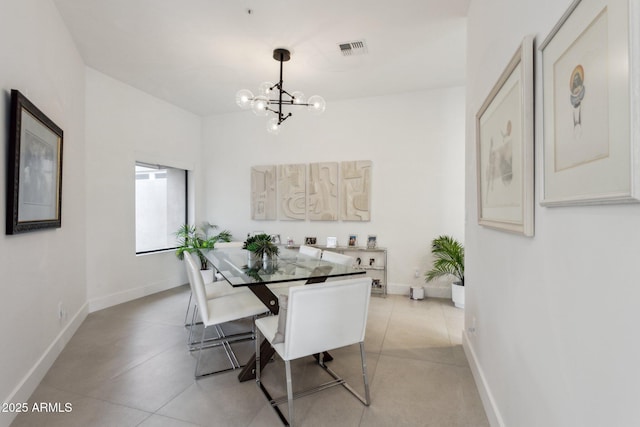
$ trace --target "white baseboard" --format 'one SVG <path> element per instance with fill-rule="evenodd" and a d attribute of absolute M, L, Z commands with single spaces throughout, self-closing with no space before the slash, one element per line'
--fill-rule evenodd
<path fill-rule="evenodd" d="M 462 340 L 463 348 L 468 361 L 482 401 L 484 409 L 491 426 L 496 427 L 504 427 L 505 425 L 485 377 L 481 367 L 478 362 L 473 346 L 468 336 L 467 331 L 463 331 Z"/>
<path fill-rule="evenodd" d="M 38 360 L 14 389 L 2 402 L 27 402 L 44 377 L 66 345 L 88 315 L 88 305 L 86 302 L 71 319 L 44 352 Z M 0 426 L 9 426 L 18 413 L 4 413 L 2 418 L 0 418 Z"/>
<path fill-rule="evenodd" d="M 425 297 L 438 298 L 442 298 L 451 299 L 451 287 L 431 286 L 423 285 L 425 292 Z M 411 287 L 416 285 L 401 284 L 395 283 L 389 283 L 387 287 L 387 293 L 394 295 L 405 295 L 409 296 Z"/>
<path fill-rule="evenodd" d="M 182 284 L 169 283 L 163 280 L 163 282 L 157 283 L 123 291 L 100 297 L 91 299 L 88 301 L 89 307 L 89 313 L 110 307 L 159 292 L 174 288 Z"/>

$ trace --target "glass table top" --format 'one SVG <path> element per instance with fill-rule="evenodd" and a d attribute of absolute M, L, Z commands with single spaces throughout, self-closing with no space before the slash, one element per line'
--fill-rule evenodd
<path fill-rule="evenodd" d="M 249 257 L 250 252 L 240 248 L 223 248 L 215 249 L 204 252 L 206 257 L 220 274 L 233 286 L 247 286 L 259 284 L 270 284 L 304 280 L 321 281 L 329 277 L 338 277 L 365 274 L 363 270 L 314 258 L 300 253 L 297 249 L 289 249 L 283 246 L 279 246 L 279 254 L 275 260 L 264 262 L 260 259 L 252 263 Z"/>

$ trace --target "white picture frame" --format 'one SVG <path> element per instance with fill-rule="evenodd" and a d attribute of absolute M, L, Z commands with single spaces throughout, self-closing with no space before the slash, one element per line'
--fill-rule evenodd
<path fill-rule="evenodd" d="M 640 25 L 637 19 L 640 9 L 638 0 L 575 0 L 540 46 L 542 67 L 543 105 L 543 175 L 541 205 L 546 207 L 597 204 L 634 203 L 640 201 L 640 185 L 639 88 Z"/>
<path fill-rule="evenodd" d="M 483 226 L 530 236 L 534 236 L 534 125 L 533 112 L 534 104 L 533 81 L 533 37 L 526 36 L 476 115 L 476 144 L 478 212 L 478 223 Z"/>

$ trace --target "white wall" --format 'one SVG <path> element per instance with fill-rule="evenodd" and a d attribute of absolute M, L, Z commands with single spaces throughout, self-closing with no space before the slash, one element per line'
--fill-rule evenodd
<path fill-rule="evenodd" d="M 2 402 L 21 402 L 27 399 L 86 313 L 85 260 L 85 194 L 84 89 L 84 65 L 57 11 L 49 1 L 33 0 L 3 1 L 0 16 L 0 84 L 2 88 L 0 146 L 0 198 L 3 206 L 0 213 L 3 229 L 5 221 L 6 177 L 10 96 L 10 89 L 18 89 L 64 131 L 62 195 L 62 227 L 9 236 L 0 231 L 0 335 L 3 341 L 3 349 L 0 353 L 0 398 Z M 14 414 L 1 413 L 0 425 L 8 425 Z M 58 305 L 61 301 L 68 315 L 58 320 Z"/>
<path fill-rule="evenodd" d="M 476 334 L 468 333 L 466 345 L 493 425 L 519 426 L 637 426 L 640 419 L 640 372 L 637 368 L 640 352 L 636 323 L 640 318 L 637 302 L 640 298 L 638 255 L 640 251 L 640 205 L 546 208 L 540 207 L 542 143 L 540 60 L 536 63 L 536 180 L 535 237 L 527 238 L 479 227 L 476 218 L 475 136 L 474 117 L 491 88 L 526 34 L 535 34 L 539 45 L 571 2 L 550 0 L 487 0 L 471 3 L 468 22 L 466 157 L 466 210 L 468 219 L 466 229 L 466 328 L 471 328 L 475 322 Z"/>
<path fill-rule="evenodd" d="M 202 138 L 200 117 L 153 97 L 87 67 L 86 73 L 87 87 L 86 91 L 87 149 L 86 161 L 87 175 L 87 291 L 91 311 L 163 290 L 186 282 L 186 273 L 172 251 L 139 256 L 135 255 L 135 192 L 134 167 L 136 161 L 182 168 L 193 172 L 191 178 L 196 199 L 202 194 L 198 170 L 200 166 L 199 153 Z"/>
<path fill-rule="evenodd" d="M 328 103 L 327 111 L 322 116 L 314 116 L 303 110 L 296 113 L 283 124 L 279 136 L 266 133 L 266 119 L 257 117 L 247 111 L 205 118 L 203 160 L 206 164 L 206 218 L 221 227 L 231 229 L 236 240 L 244 240 L 247 232 L 258 231 L 281 235 L 282 240 L 289 236 L 300 244 L 306 236 L 316 236 L 321 245 L 328 236 L 337 236 L 340 244 L 345 244 L 349 233 L 357 233 L 362 245 L 369 233 L 377 235 L 379 246 L 388 248 L 388 280 L 397 292 L 408 292 L 408 285 L 423 284 L 423 276 L 428 266 L 430 240 L 438 234 L 447 233 L 463 239 L 464 183 L 464 87 L 437 90 Z M 373 160 L 372 199 L 371 222 L 255 221 L 250 220 L 250 168 L 256 165 L 339 161 Z M 420 278 L 414 278 L 415 268 L 419 269 Z"/>

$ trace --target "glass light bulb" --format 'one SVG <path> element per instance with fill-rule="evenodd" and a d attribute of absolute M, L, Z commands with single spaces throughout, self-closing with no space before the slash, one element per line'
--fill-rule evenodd
<path fill-rule="evenodd" d="M 293 98 L 293 103 L 294 105 L 305 104 L 306 102 L 306 98 L 304 94 L 300 91 L 295 91 L 291 94 Z"/>
<path fill-rule="evenodd" d="M 268 112 L 267 108 L 269 104 L 269 100 L 264 96 L 256 96 L 253 101 L 252 105 L 252 109 L 254 113 L 258 116 L 267 116 L 269 111 Z"/>
<path fill-rule="evenodd" d="M 259 87 L 259 94 L 264 96 L 269 97 L 273 90 L 271 88 L 275 85 L 271 82 L 268 81 L 261 83 Z"/>
<path fill-rule="evenodd" d="M 278 124 L 278 120 L 277 118 L 273 118 L 268 120 L 267 125 L 267 131 L 272 134 L 277 135 L 280 131 L 280 125 Z"/>
<path fill-rule="evenodd" d="M 320 114 L 324 112 L 326 108 L 326 101 L 321 96 L 317 95 L 312 95 L 308 100 L 308 108 L 312 113 L 316 114 Z"/>
<path fill-rule="evenodd" d="M 243 90 L 239 90 L 236 94 L 236 102 L 239 107 L 243 109 L 247 109 L 251 108 L 251 105 L 254 98 L 254 96 L 252 92 L 246 89 L 241 89 Z"/>

